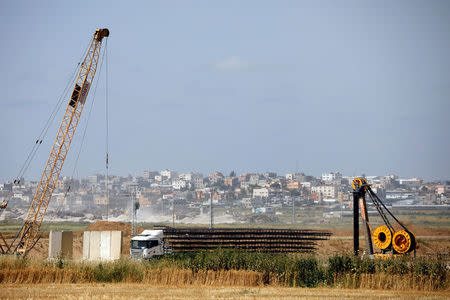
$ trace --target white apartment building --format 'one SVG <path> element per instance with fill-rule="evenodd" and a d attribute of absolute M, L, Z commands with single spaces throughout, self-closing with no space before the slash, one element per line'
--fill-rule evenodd
<path fill-rule="evenodd" d="M 249 183 L 252 184 L 258 184 L 259 178 L 259 174 L 250 174 L 249 179 Z"/>
<path fill-rule="evenodd" d="M 328 186 L 319 186 L 313 187 L 311 188 L 311 192 L 315 193 L 322 194 L 323 198 L 333 199 L 336 198 L 337 194 L 337 187 L 332 185 Z"/>
<path fill-rule="evenodd" d="M 162 171 L 161 170 L 160 175 L 169 179 L 171 178 L 171 171 L 167 169 Z"/>
<path fill-rule="evenodd" d="M 338 172 L 334 173 L 333 171 L 332 173 L 328 173 L 322 174 L 322 180 L 325 181 L 331 181 L 338 180 L 342 179 L 342 174 L 341 174 Z"/>
<path fill-rule="evenodd" d="M 162 171 L 161 170 L 160 175 L 168 179 L 176 178 L 177 177 L 177 173 L 173 171 L 171 171 L 167 169 Z"/>
<path fill-rule="evenodd" d="M 93 184 L 97 184 L 98 182 L 98 177 L 100 177 L 96 174 L 88 176 L 88 179 L 89 183 Z"/>
<path fill-rule="evenodd" d="M 311 182 L 302 182 L 300 183 L 302 187 L 311 188 Z"/>
<path fill-rule="evenodd" d="M 295 174 L 291 173 L 289 173 L 285 175 L 285 179 L 288 180 L 294 180 L 295 176 Z"/>
<path fill-rule="evenodd" d="M 257 189 L 253 189 L 253 198 L 258 197 L 267 198 L 269 195 L 269 189 L 267 188 L 261 188 Z"/>
<path fill-rule="evenodd" d="M 179 175 L 179 179 L 181 180 L 188 181 L 192 181 L 193 174 L 191 173 L 183 173 Z"/>
<path fill-rule="evenodd" d="M 172 183 L 172 185 L 173 189 L 178 190 L 180 190 L 186 187 L 186 181 L 182 180 L 174 180 Z"/>
<path fill-rule="evenodd" d="M 21 193 L 14 193 L 13 196 L 13 198 L 17 198 L 22 200 L 23 201 L 28 203 L 29 201 L 30 203 L 30 196 L 24 195 Z"/>

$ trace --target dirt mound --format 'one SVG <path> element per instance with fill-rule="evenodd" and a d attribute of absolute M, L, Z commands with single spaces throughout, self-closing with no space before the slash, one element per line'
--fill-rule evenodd
<path fill-rule="evenodd" d="M 86 227 L 85 231 L 122 231 L 124 236 L 130 236 L 132 231 L 132 225 L 120 222 L 100 221 L 98 221 Z M 138 233 L 140 233 L 143 229 L 139 227 L 136 227 L 137 234 Z"/>

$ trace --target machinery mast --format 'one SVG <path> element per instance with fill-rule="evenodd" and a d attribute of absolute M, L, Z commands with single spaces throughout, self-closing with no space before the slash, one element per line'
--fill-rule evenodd
<path fill-rule="evenodd" d="M 415 235 L 404 226 L 392 213 L 375 193 L 365 178 L 362 177 L 353 179 L 353 209 L 354 213 L 353 220 L 354 228 L 353 232 L 354 246 L 354 254 L 359 255 L 359 207 L 361 207 L 361 214 L 366 232 L 366 249 L 369 256 L 374 256 L 373 243 L 380 249 L 383 255 L 391 251 L 394 254 L 399 255 L 408 253 L 416 250 L 417 243 Z M 377 211 L 385 225 L 380 226 L 373 230 L 369 223 L 366 199 L 365 195 L 368 195 Z M 388 216 L 396 222 L 396 227 L 400 229 L 396 231 L 394 227 L 391 223 Z"/>
<path fill-rule="evenodd" d="M 7 250 L 8 253 L 27 254 L 38 240 L 38 231 L 41 225 L 54 190 L 76 129 L 90 88 L 93 82 L 99 60 L 103 38 L 109 36 L 109 30 L 105 28 L 96 30 L 86 55 L 81 65 L 76 82 L 60 126 L 46 165 L 29 209 L 23 226 Z"/>

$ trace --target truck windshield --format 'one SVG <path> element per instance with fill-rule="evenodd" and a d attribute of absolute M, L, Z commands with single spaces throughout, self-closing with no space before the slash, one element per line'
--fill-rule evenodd
<path fill-rule="evenodd" d="M 147 242 L 148 241 L 139 241 L 133 240 L 131 244 L 132 249 L 137 249 L 146 248 Z"/>
<path fill-rule="evenodd" d="M 133 240 L 131 242 L 131 248 L 133 249 L 150 248 L 157 246 L 158 246 L 158 240 L 141 241 Z"/>

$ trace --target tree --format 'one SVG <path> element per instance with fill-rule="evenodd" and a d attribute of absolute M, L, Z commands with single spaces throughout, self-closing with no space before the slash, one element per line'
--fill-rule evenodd
<path fill-rule="evenodd" d="M 281 187 L 280 183 L 276 182 L 275 182 L 271 184 L 270 187 L 276 189 L 280 189 Z"/>

